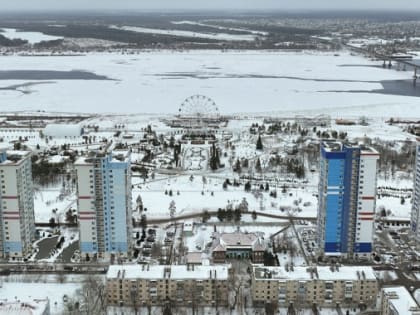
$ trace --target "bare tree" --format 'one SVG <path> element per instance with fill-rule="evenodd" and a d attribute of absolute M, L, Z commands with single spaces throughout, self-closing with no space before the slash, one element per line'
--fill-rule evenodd
<path fill-rule="evenodd" d="M 105 297 L 105 287 L 103 282 L 100 278 L 90 275 L 83 280 L 83 284 L 82 289 L 76 297 L 75 296 L 74 302 L 71 307 L 68 307 L 68 313 L 66 314 L 73 315 L 79 314 L 94 315 L 100 315 L 104 314 L 106 309 Z"/>

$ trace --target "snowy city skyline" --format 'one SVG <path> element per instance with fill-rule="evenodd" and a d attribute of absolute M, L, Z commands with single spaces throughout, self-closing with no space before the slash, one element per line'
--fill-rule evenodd
<path fill-rule="evenodd" d="M 307 10 L 374 10 L 378 11 L 385 10 L 398 10 L 403 11 L 416 10 L 420 10 L 420 3 L 416 0 L 401 0 L 397 1 L 389 0 L 355 0 L 351 1 L 319 0 L 312 1 L 304 0 L 263 0 L 259 1 L 251 0 L 232 0 L 228 1 L 222 0 L 205 1 L 185 0 L 156 0 L 152 1 L 122 0 L 117 1 L 111 0 L 92 0 L 88 1 L 80 0 L 67 1 L 45 0 L 4 0 L 2 3 L 2 10 L 28 11 L 33 10 L 37 11 L 64 10 L 145 10 L 199 10 L 203 9 L 220 10 L 228 9 L 251 10 Z"/>

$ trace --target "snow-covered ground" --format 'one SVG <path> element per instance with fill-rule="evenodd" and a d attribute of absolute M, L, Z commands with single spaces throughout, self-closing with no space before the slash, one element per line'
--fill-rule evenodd
<path fill-rule="evenodd" d="M 169 216 L 169 204 L 175 200 L 176 210 L 175 216 L 191 213 L 201 213 L 204 209 L 215 211 L 219 208 L 224 208 L 230 203 L 235 207 L 245 198 L 249 206 L 249 212 L 254 210 L 279 215 L 285 215 L 292 214 L 296 216 L 308 217 L 316 217 L 317 200 L 315 195 L 316 189 L 307 187 L 292 189 L 288 189 L 287 193 L 283 194 L 278 186 L 278 198 L 273 198 L 269 196 L 269 192 L 262 192 L 258 191 L 256 194 L 244 191 L 244 186 L 236 187 L 230 186 L 225 190 L 221 187 L 225 178 L 206 178 L 207 183 L 203 184 L 202 176 L 197 176 L 191 181 L 189 175 L 172 178 L 159 180 L 145 184 L 139 184 L 133 188 L 133 203 L 140 193 L 144 206 L 147 210 L 146 213 L 148 218 L 160 218 Z M 251 216 L 245 216 L 243 220 L 248 221 L 252 220 Z M 172 196 L 168 195 L 172 189 Z M 304 201 L 308 203 L 304 207 Z M 264 218 L 258 218 L 260 222 Z M 168 194 L 165 194 L 165 189 Z"/>
<path fill-rule="evenodd" d="M 34 202 L 35 222 L 49 222 L 50 218 L 54 218 L 56 221 L 65 222 L 65 214 L 67 210 L 71 209 L 77 209 L 77 204 L 76 199 L 75 192 L 69 195 L 64 193 L 62 189 L 62 184 L 57 184 L 59 185 L 48 187 L 41 187 L 36 190 L 34 194 Z"/>
<path fill-rule="evenodd" d="M 15 29 L 9 28 L 4 28 L 0 29 L 0 34 L 9 39 L 18 39 L 27 40 L 29 44 L 34 44 L 38 43 L 42 41 L 48 41 L 60 39 L 64 38 L 55 36 L 47 35 L 40 32 L 30 32 L 20 31 Z"/>
<path fill-rule="evenodd" d="M 222 113 L 274 111 L 286 115 L 327 113 L 335 117 L 367 115 L 378 117 L 420 117 L 419 99 L 415 97 L 369 93 L 373 90 L 382 88 L 380 80 L 410 80 L 413 73 L 380 68 L 376 62 L 344 52 L 335 57 L 333 53 L 306 52 L 232 51 L 228 52 L 208 51 L 175 52 L 170 51 L 154 51 L 135 54 L 97 53 L 84 56 L 60 56 L 40 57 L 0 56 L 0 66 L 1 70 L 67 70 L 80 69 L 107 76 L 115 80 L 66 80 L 50 81 L 26 87 L 24 92 L 4 88 L 14 85 L 26 83 L 26 80 L 0 80 L 0 110 L 42 110 L 57 111 L 70 110 L 84 112 L 108 112 L 131 113 L 135 112 L 176 113 L 183 100 L 193 94 L 202 94 L 213 98 Z M 352 89 L 362 92 L 351 93 Z"/>
<path fill-rule="evenodd" d="M 65 303 L 63 300 L 64 294 L 71 298 L 77 290 L 81 288 L 81 284 L 76 282 L 54 283 L 40 283 L 40 281 L 28 282 L 13 282 L 9 279 L 10 282 L 2 281 L 4 279 L 1 279 L 0 292 L 0 301 L 3 300 L 11 301 L 20 300 L 25 301 L 25 299 L 43 299 L 48 298 L 50 302 L 51 315 L 56 315 L 61 314 L 65 308 Z"/>

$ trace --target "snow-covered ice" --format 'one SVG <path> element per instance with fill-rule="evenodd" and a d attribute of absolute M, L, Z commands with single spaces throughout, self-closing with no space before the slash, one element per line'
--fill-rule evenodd
<path fill-rule="evenodd" d="M 80 69 L 107 76 L 114 80 L 67 80 L 49 81 L 27 87 L 25 92 L 4 88 L 28 82 L 24 80 L 0 80 L 0 110 L 34 110 L 59 111 L 99 112 L 138 113 L 143 112 L 164 113 L 176 113 L 184 99 L 195 94 L 202 94 L 213 98 L 222 113 L 249 112 L 275 112 L 285 115 L 328 113 L 334 117 L 341 117 L 347 115 L 385 117 L 420 117 L 419 99 L 415 97 L 378 94 L 370 91 L 382 88 L 381 80 L 410 80 L 413 73 L 373 67 L 378 63 L 342 51 L 338 57 L 334 53 L 261 51 L 192 51 L 184 52 L 164 51 L 142 52 L 136 54 L 94 53 L 83 56 L 51 56 L 47 57 L 25 56 L 0 56 L 0 68 L 4 70 L 57 70 L 68 71 Z M 357 93 L 352 90 L 362 91 Z"/>

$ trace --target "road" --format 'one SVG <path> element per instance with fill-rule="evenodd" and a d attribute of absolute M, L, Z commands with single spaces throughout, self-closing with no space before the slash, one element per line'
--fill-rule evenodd
<path fill-rule="evenodd" d="M 171 218 L 169 217 L 153 219 L 148 219 L 147 222 L 149 224 L 161 224 L 174 222 L 186 220 L 196 218 L 203 218 L 203 212 L 197 212 L 199 213 L 194 213 L 183 215 L 178 216 Z M 316 221 L 316 217 L 301 217 L 282 215 L 278 215 L 261 212 L 255 211 L 258 216 L 265 217 L 275 219 L 293 221 Z M 217 216 L 218 211 L 208 211 L 209 216 Z M 242 215 L 243 214 L 251 215 L 253 211 L 242 211 Z M 140 222 L 135 222 L 134 227 L 141 227 Z"/>
<path fill-rule="evenodd" d="M 38 245 L 39 250 L 34 258 L 38 260 L 49 258 L 51 255 L 51 251 L 56 248 L 57 241 L 59 236 L 53 236 L 55 237 L 46 238 L 38 242 L 37 247 Z"/>
<path fill-rule="evenodd" d="M 302 241 L 298 234 L 297 230 L 296 230 L 294 222 L 291 219 L 291 222 L 290 222 L 295 235 L 298 241 L 299 247 L 306 264 L 306 266 L 310 266 L 309 261 L 303 246 Z"/>
<path fill-rule="evenodd" d="M 75 241 L 63 250 L 62 252 L 57 258 L 58 261 L 63 261 L 61 262 L 67 263 L 71 262 L 71 259 L 75 251 L 79 249 L 79 242 L 77 241 Z"/>

